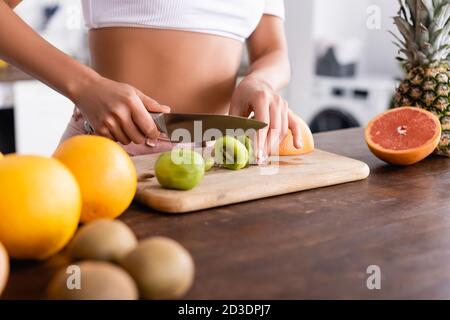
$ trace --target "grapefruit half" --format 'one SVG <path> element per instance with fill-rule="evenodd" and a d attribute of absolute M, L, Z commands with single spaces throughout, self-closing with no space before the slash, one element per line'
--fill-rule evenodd
<path fill-rule="evenodd" d="M 314 141 L 313 136 L 310 129 L 306 123 L 302 119 L 298 118 L 297 119 L 300 126 L 302 137 L 303 147 L 299 149 L 295 148 L 293 140 L 292 130 L 288 130 L 288 134 L 280 144 L 278 154 L 280 156 L 289 156 L 302 155 L 310 153 L 315 149 Z"/>
<path fill-rule="evenodd" d="M 411 165 L 419 162 L 424 159 L 432 153 L 438 145 L 441 133 L 441 127 L 439 119 L 431 113 L 423 109 L 411 107 L 403 107 L 401 108 L 393 109 L 381 114 L 372 120 L 368 125 L 365 131 L 365 138 L 368 146 L 372 153 L 380 159 L 390 164 L 397 165 Z"/>

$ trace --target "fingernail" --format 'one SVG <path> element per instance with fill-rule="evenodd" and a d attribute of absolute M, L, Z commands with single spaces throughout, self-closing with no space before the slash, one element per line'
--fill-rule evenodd
<path fill-rule="evenodd" d="M 152 147 L 152 148 L 156 147 L 156 140 L 153 140 L 149 138 L 147 138 L 145 143 L 148 147 Z"/>

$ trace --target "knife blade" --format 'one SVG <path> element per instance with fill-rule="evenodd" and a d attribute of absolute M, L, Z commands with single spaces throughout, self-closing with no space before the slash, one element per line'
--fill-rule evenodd
<path fill-rule="evenodd" d="M 166 134 L 172 141 L 180 142 L 180 134 L 183 141 L 197 142 L 210 141 L 210 134 L 230 135 L 234 136 L 242 134 L 250 130 L 258 130 L 267 126 L 266 123 L 255 120 L 242 117 L 226 115 L 206 114 L 163 113 L 150 113 L 159 131 Z"/>

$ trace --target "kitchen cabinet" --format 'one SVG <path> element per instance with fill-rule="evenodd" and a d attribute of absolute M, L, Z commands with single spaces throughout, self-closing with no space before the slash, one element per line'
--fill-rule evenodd
<path fill-rule="evenodd" d="M 196 273 L 194 285 L 185 298 L 190 299 L 352 299 L 424 299 L 448 299 L 450 294 L 450 204 L 447 194 L 450 169 L 450 158 L 433 156 L 416 165 L 408 167 L 395 167 L 387 165 L 373 156 L 365 145 L 363 129 L 350 129 L 315 135 L 317 146 L 322 149 L 366 162 L 371 167 L 371 176 L 363 181 L 227 206 L 184 215 L 165 215 L 136 204 L 129 208 L 120 219 L 129 225 L 140 239 L 156 235 L 167 236 L 177 240 L 190 251 L 196 264 Z M 65 262 L 60 256 L 42 263 L 13 262 L 11 276 L 3 298 L 41 298 L 48 281 Z M 368 282 L 374 270 L 380 270 L 381 290 L 376 289 Z"/>

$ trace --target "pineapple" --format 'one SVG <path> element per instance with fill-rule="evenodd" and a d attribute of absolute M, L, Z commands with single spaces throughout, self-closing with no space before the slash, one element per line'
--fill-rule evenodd
<path fill-rule="evenodd" d="M 395 43 L 400 49 L 401 57 L 397 58 L 401 61 L 406 73 L 406 77 L 398 86 L 394 100 L 394 107 L 407 106 L 416 106 L 430 111 L 439 118 L 442 126 L 442 136 L 436 153 L 450 157 L 450 60 L 450 0 L 399 0 L 400 10 L 394 21 L 403 39 L 390 32 L 396 39 Z"/>

